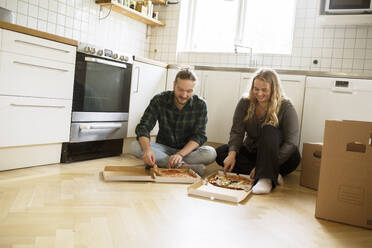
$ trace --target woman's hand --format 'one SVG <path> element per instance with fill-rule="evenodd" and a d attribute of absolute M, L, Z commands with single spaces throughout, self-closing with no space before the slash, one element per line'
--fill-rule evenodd
<path fill-rule="evenodd" d="M 249 175 L 251 179 L 253 179 L 255 175 L 255 168 L 253 168 L 250 173 L 250 175 Z"/>
<path fill-rule="evenodd" d="M 231 172 L 232 171 L 234 167 L 236 162 L 235 155 L 236 154 L 230 154 L 229 152 L 229 154 L 225 159 L 223 162 L 224 164 L 224 173 L 229 172 Z"/>

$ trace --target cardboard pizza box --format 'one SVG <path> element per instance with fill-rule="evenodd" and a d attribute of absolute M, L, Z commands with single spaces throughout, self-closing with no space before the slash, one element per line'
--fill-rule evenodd
<path fill-rule="evenodd" d="M 302 170 L 301 169 L 300 185 L 316 190 L 318 189 L 319 176 L 320 172 L 321 157 L 322 147 L 322 143 L 304 143 L 303 145 L 301 166 Z"/>
<path fill-rule="evenodd" d="M 209 176 L 204 180 L 195 183 L 188 187 L 188 194 L 200 196 L 208 198 L 212 200 L 217 199 L 231 202 L 238 203 L 245 199 L 251 192 L 251 189 L 247 190 L 237 190 L 219 187 L 212 184 L 208 182 L 209 178 L 217 174 L 224 175 L 223 171 L 219 171 Z M 226 173 L 229 175 L 236 175 L 238 174 L 232 173 Z M 245 175 L 239 174 L 239 176 L 243 176 L 249 178 L 249 176 Z"/>
<path fill-rule="evenodd" d="M 154 168 L 152 170 L 152 174 L 155 182 L 168 183 L 182 183 L 189 184 L 194 183 L 201 180 L 201 177 L 191 169 L 172 169 L 160 168 L 155 165 L 154 164 Z M 186 173 L 187 177 L 177 177 L 164 175 L 160 175 L 165 171 L 169 171 L 167 170 L 171 170 L 177 172 L 179 172 L 181 175 Z"/>
<path fill-rule="evenodd" d="M 141 166 L 105 166 L 103 173 L 103 177 L 105 181 L 154 181 L 151 170 L 147 169 L 146 169 L 144 165 L 139 165 Z"/>
<path fill-rule="evenodd" d="M 318 218 L 340 222 L 372 229 L 372 135 L 372 122 L 352 121 L 332 121 L 328 120 L 325 122 L 324 143 L 322 150 L 322 155 L 318 190 L 315 214 Z"/>

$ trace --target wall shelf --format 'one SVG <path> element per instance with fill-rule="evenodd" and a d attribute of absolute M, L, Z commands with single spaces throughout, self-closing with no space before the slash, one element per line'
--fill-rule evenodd
<path fill-rule="evenodd" d="M 155 19 L 149 17 L 137 11 L 120 4 L 117 3 L 110 0 L 109 1 L 105 0 L 96 0 L 96 4 L 111 9 L 116 12 L 141 22 L 152 26 L 165 26 L 165 24 Z"/>

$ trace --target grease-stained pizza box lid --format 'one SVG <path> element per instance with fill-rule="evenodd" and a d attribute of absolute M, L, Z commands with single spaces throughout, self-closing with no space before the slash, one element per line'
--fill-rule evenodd
<path fill-rule="evenodd" d="M 152 169 L 154 180 L 155 182 L 168 183 L 178 183 L 191 184 L 201 180 L 201 177 L 191 169 L 170 169 L 173 170 L 177 170 L 181 172 L 186 173 L 190 176 L 188 177 L 177 177 L 167 176 L 165 175 L 163 176 L 158 173 L 156 173 L 156 170 L 162 171 L 163 170 L 168 170 L 166 169 L 160 168 L 156 168 L 155 165 L 153 171 Z"/>
<path fill-rule="evenodd" d="M 200 196 L 208 198 L 212 200 L 217 199 L 232 202 L 238 203 L 245 199 L 251 192 L 251 190 L 238 190 L 219 187 L 212 184 L 208 182 L 209 178 L 217 174 L 223 174 L 222 170 L 209 176 L 205 180 L 201 180 L 193 184 L 188 187 L 188 194 Z M 238 174 L 232 173 L 228 173 L 228 175 L 236 175 Z M 240 174 L 239 176 L 244 176 L 249 178 L 249 176 Z"/>
<path fill-rule="evenodd" d="M 103 177 L 105 181 L 154 181 L 154 179 L 150 170 L 145 168 L 144 164 L 139 166 L 105 166 L 103 173 Z"/>

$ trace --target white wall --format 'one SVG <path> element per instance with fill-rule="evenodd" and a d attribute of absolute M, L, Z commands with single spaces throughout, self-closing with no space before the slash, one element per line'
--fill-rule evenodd
<path fill-rule="evenodd" d="M 80 41 L 85 42 L 123 52 L 133 54 L 140 56 L 147 56 L 149 43 L 146 39 L 146 25 L 112 11 L 108 17 L 100 21 L 98 16 L 105 17 L 109 11 L 105 7 L 100 14 L 100 6 L 95 4 L 95 0 L 0 0 L 0 6 L 12 10 L 16 16 L 16 24 Z"/>
<path fill-rule="evenodd" d="M 280 69 L 292 69 L 322 71 L 364 73 L 372 73 L 372 25 L 366 26 L 329 26 L 325 27 L 316 25 L 316 0 L 298 0 L 297 5 L 292 55 L 258 54 L 254 56 L 257 66 L 265 66 Z M 184 53 L 177 55 L 176 51 L 178 19 L 181 4 L 160 8 L 160 19 L 168 25 L 164 28 L 154 28 L 152 31 L 149 54 L 151 58 L 170 63 L 175 63 L 237 67 L 245 67 L 249 66 L 249 57 L 245 55 L 223 54 L 189 53 Z M 311 63 L 315 58 L 320 62 L 316 65 Z"/>

